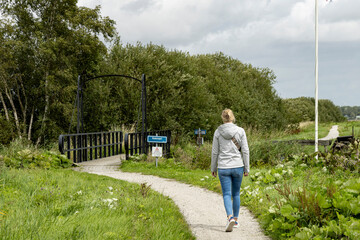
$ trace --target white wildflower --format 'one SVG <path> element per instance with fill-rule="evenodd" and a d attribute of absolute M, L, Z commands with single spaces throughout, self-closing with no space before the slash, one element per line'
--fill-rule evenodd
<path fill-rule="evenodd" d="M 77 192 L 78 195 L 82 195 L 82 191 L 81 190 Z"/>
<path fill-rule="evenodd" d="M 210 176 L 206 176 L 204 177 L 208 179 L 209 177 Z"/>
<path fill-rule="evenodd" d="M 303 163 L 298 166 L 302 167 L 307 167 L 307 164 Z"/>
<path fill-rule="evenodd" d="M 262 197 L 259 201 L 259 203 L 262 203 L 263 201 Z"/>
<path fill-rule="evenodd" d="M 108 188 L 111 192 L 113 189 L 110 185 Z"/>
<path fill-rule="evenodd" d="M 202 181 L 204 181 L 204 178 L 201 178 L 203 179 L 199 179 Z"/>
<path fill-rule="evenodd" d="M 269 211 L 271 213 L 276 213 L 276 208 L 275 210 L 274 206 L 270 206 Z"/>
<path fill-rule="evenodd" d="M 281 175 L 279 173 L 275 173 L 274 176 L 276 178 L 281 178 Z"/>

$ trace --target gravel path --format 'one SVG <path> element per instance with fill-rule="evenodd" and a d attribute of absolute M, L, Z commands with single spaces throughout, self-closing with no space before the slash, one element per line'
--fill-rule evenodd
<path fill-rule="evenodd" d="M 124 172 L 117 170 L 121 161 L 119 156 L 106 158 L 82 163 L 79 170 L 95 174 L 108 176 L 130 182 L 141 183 L 147 183 L 154 190 L 162 194 L 171 198 L 179 208 L 197 239 L 202 240 L 217 239 L 243 239 L 250 240 L 271 239 L 264 235 L 257 221 L 246 207 L 241 207 L 239 219 L 240 227 L 232 232 L 224 232 L 226 221 L 226 215 L 221 195 L 202 188 L 196 187 L 169 179 L 160 178 L 155 176 Z"/>
<path fill-rule="evenodd" d="M 336 138 L 339 137 L 338 125 L 334 125 L 330 130 L 327 136 L 323 138 L 322 138 L 318 140 L 331 140 Z"/>

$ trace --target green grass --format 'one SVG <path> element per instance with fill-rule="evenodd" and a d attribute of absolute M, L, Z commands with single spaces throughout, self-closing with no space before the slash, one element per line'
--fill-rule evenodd
<path fill-rule="evenodd" d="M 346 121 L 348 122 L 344 122 L 339 124 L 338 123 L 339 127 L 340 136 L 348 136 L 353 134 L 352 129 L 354 126 L 354 134 L 356 137 L 360 137 L 360 121 Z"/>
<path fill-rule="evenodd" d="M 158 193 L 148 189 L 146 185 L 141 186 L 114 179 L 108 177 L 76 172 L 69 169 L 49 170 L 36 169 L 32 170 L 3 169 L 0 173 L 0 212 L 5 213 L 0 215 L 0 239 L 195 239 L 179 210 L 172 200 Z"/>
<path fill-rule="evenodd" d="M 299 133 L 295 134 L 288 135 L 284 135 L 280 138 L 275 140 L 302 140 L 309 139 L 307 140 L 315 139 L 315 125 L 314 123 L 310 123 L 310 124 L 303 128 L 301 128 Z M 329 132 L 329 131 L 333 125 L 338 125 L 338 123 L 320 123 L 318 126 L 318 134 L 319 138 L 326 137 Z"/>
<path fill-rule="evenodd" d="M 327 197 L 326 193 L 331 185 L 335 183 L 340 185 L 349 180 L 354 179 L 359 179 L 358 174 L 338 169 L 334 173 L 330 173 L 328 169 L 321 166 L 312 166 L 308 164 L 300 164 L 303 160 L 297 156 L 297 160 L 288 159 L 285 161 L 274 166 L 256 167 L 252 169 L 249 177 L 244 177 L 241 189 L 241 204 L 248 207 L 258 218 L 261 225 L 266 233 L 274 239 L 286 239 L 300 232 L 308 237 L 315 233 L 307 233 L 303 225 L 308 226 L 306 222 L 309 217 L 306 212 L 296 213 L 302 225 L 288 225 L 289 229 L 276 228 L 277 221 L 282 224 L 287 221 L 281 214 L 287 214 L 281 206 L 289 206 L 288 200 L 275 189 L 275 186 L 282 188 L 286 185 L 290 187 L 291 191 L 303 191 L 299 189 L 306 189 L 304 203 L 310 205 L 317 204 L 317 198 L 314 199 L 310 196 L 317 196 L 318 192 Z M 218 178 L 213 178 L 208 170 L 190 170 L 171 159 L 160 159 L 158 166 L 157 168 L 153 162 L 140 161 L 140 162 L 130 160 L 123 163 L 121 167 L 121 171 L 134 172 L 140 172 L 144 174 L 156 175 L 160 177 L 174 179 L 178 181 L 205 188 L 216 192 L 221 193 L 221 189 Z M 301 204 L 299 200 L 293 199 L 298 194 L 292 193 L 289 195 L 292 200 L 292 204 Z M 357 221 L 346 215 L 346 211 L 339 211 L 346 217 L 346 221 Z M 325 230 L 331 219 L 324 219 L 323 226 Z M 346 229 L 342 231 L 351 231 L 351 229 Z M 336 214 L 332 216 L 336 219 Z M 300 238 L 303 239 L 312 239 L 310 238 Z M 356 201 L 356 197 L 355 199 L 350 201 Z M 309 227 L 313 226 L 309 223 Z M 355 239 L 351 237 L 347 239 Z M 336 190 L 339 191 L 340 187 Z"/>

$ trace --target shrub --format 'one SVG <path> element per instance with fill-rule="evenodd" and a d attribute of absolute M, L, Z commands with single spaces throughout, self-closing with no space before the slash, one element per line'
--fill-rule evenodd
<path fill-rule="evenodd" d="M 328 171 L 333 174 L 337 169 L 360 173 L 360 160 L 359 156 L 360 146 L 360 139 L 355 139 L 348 145 L 341 144 L 333 146 L 330 152 L 320 152 L 309 155 L 305 154 L 301 155 L 301 159 L 303 163 L 318 167 L 323 167 L 324 171 Z M 318 159 L 315 158 L 316 155 L 318 155 Z"/>
<path fill-rule="evenodd" d="M 182 147 L 180 146 L 176 146 L 174 152 L 174 157 L 177 162 L 181 162 L 185 167 L 192 169 L 210 169 L 211 161 L 211 152 L 212 146 L 210 143 L 206 143 L 201 146 L 196 145 L 188 143 Z"/>
<path fill-rule="evenodd" d="M 12 123 L 6 120 L 0 115 L 0 144 L 5 145 L 9 144 L 13 139 L 15 136 L 15 129 Z"/>
<path fill-rule="evenodd" d="M 280 161 L 282 161 L 291 155 L 300 154 L 302 150 L 300 145 L 296 144 L 292 144 L 279 142 L 277 143 L 273 143 L 269 140 L 270 141 L 259 141 L 249 142 L 250 156 L 250 164 L 256 166 L 266 165 L 267 164 L 274 165 Z"/>
<path fill-rule="evenodd" d="M 6 167 L 15 168 L 41 168 L 45 169 L 56 168 L 65 168 L 73 166 L 71 160 L 67 159 L 65 155 L 61 155 L 53 151 L 35 148 L 34 146 L 30 144 L 25 142 L 24 140 L 17 139 L 10 143 L 9 147 L 3 147 L 0 152 L 0 163 L 4 164 Z"/>

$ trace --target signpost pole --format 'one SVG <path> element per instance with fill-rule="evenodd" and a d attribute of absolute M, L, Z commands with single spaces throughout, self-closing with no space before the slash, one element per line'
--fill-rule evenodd
<path fill-rule="evenodd" d="M 199 148 L 201 144 L 200 140 L 201 142 L 201 129 L 199 128 L 198 130 L 199 134 L 198 138 L 198 142 Z"/>
<path fill-rule="evenodd" d="M 158 167 L 158 157 L 156 157 L 156 167 Z M 156 143 L 156 147 L 158 147 L 158 143 Z M 157 136 L 158 136 L 157 132 L 156 135 Z"/>

